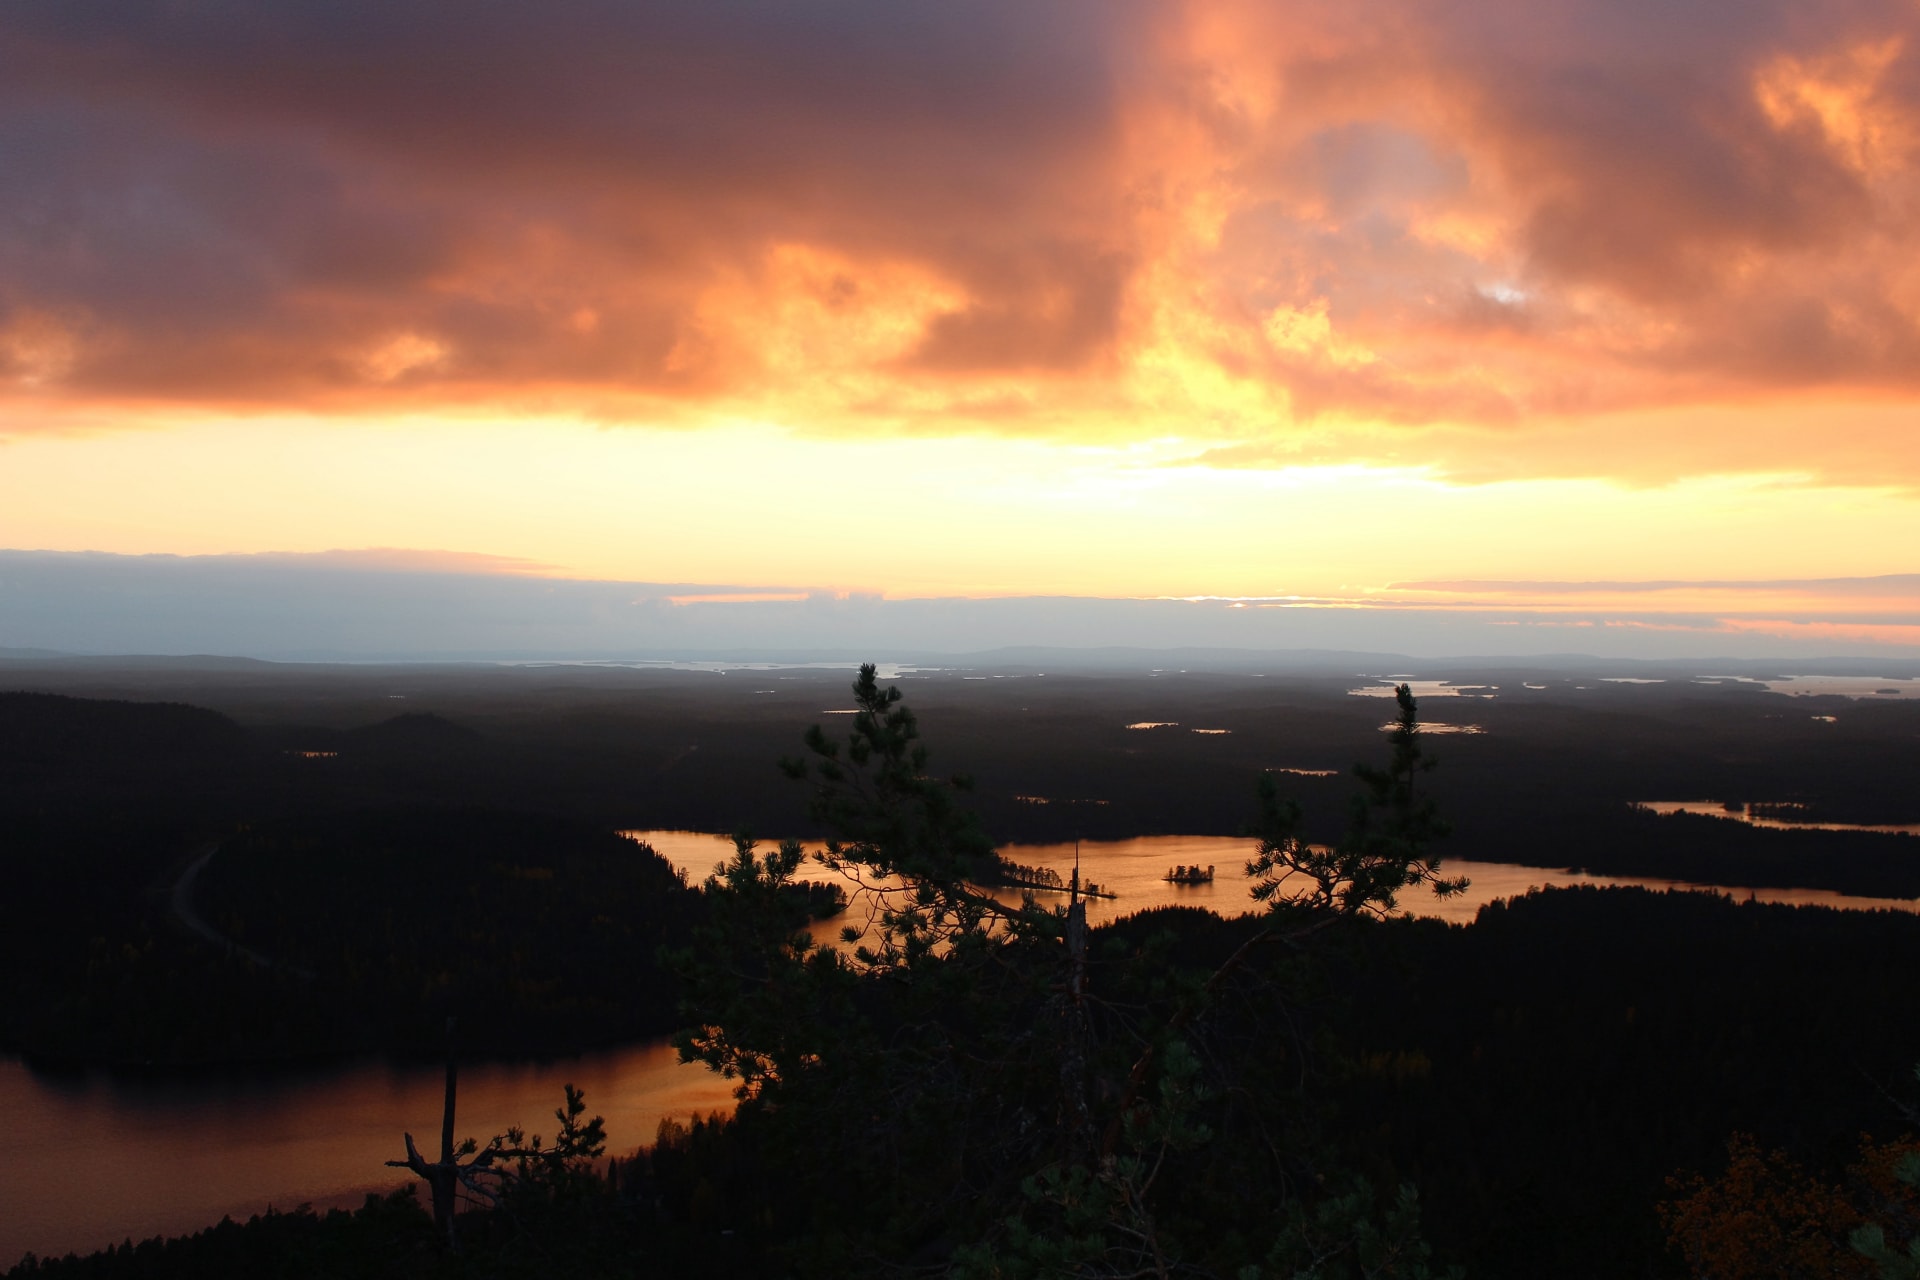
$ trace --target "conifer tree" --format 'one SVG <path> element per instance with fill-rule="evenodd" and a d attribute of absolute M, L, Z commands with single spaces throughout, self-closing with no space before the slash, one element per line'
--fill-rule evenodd
<path fill-rule="evenodd" d="M 819 862 L 852 881 L 851 910 L 873 927 L 845 930 L 848 953 L 814 945 L 791 913 L 802 849 L 792 842 L 763 855 L 746 836 L 706 885 L 713 917 L 697 948 L 681 958 L 695 1025 L 680 1037 L 682 1053 L 741 1081 L 742 1122 L 763 1125 L 831 1171 L 835 1202 L 860 1205 L 857 1222 L 814 1231 L 794 1256 L 804 1271 L 871 1270 L 887 1259 L 941 1259 L 965 1276 L 1188 1274 L 1210 1246 L 1164 1220 L 1174 1168 L 1206 1159 L 1217 1134 L 1210 1117 L 1223 1086 L 1244 1090 L 1208 1043 L 1215 1003 L 1264 952 L 1296 957 L 1311 936 L 1344 920 L 1391 911 L 1399 893 L 1419 885 L 1454 892 L 1427 846 L 1445 830 L 1415 779 L 1427 768 L 1412 694 L 1403 685 L 1386 768 L 1363 767 L 1348 835 L 1330 851 L 1298 839 L 1299 810 L 1263 785 L 1261 845 L 1248 870 L 1268 918 L 1210 972 L 1169 968 L 1158 944 L 1090 957 L 1083 903 L 1049 910 L 1029 896 L 1011 906 L 988 892 L 998 865 L 993 847 L 960 803 L 967 780 L 933 776 L 914 716 L 868 664 L 853 687 L 857 710 L 843 742 L 811 729 L 807 756 L 782 767 L 811 786 L 809 812 L 832 833 Z M 1411 1190 L 1381 1202 L 1368 1185 L 1338 1178 L 1321 1197 L 1290 1192 L 1248 1214 L 1270 1234 L 1245 1245 L 1231 1273 L 1420 1278 L 1428 1273 Z M 1284 985 L 1262 977 L 1260 999 L 1285 1001 Z"/>

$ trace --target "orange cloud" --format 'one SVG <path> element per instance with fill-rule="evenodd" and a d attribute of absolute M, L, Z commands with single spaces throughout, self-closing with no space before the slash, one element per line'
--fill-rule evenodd
<path fill-rule="evenodd" d="M 1908 2 L 1646 5 L 1481 0 L 1424 10 L 1382 0 L 987 3 L 804 7 L 752 1 L 442 12 L 371 0 L 159 12 L 127 0 L 84 6 L 21 0 L 0 14 L 0 410 L 12 430 L 120 411 L 523 412 L 652 423 L 766 420 L 814 432 L 993 431 L 1109 441 L 1183 436 L 1212 445 L 1208 466 L 1390 461 L 1468 480 L 1595 474 L 1646 482 L 1736 470 L 1910 487 L 1920 476 L 1910 423 L 1920 381 L 1920 48 Z"/>

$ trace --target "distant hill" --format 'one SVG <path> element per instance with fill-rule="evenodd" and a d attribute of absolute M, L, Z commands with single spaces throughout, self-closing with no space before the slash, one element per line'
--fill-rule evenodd
<path fill-rule="evenodd" d="M 62 658 L 69 656 L 65 651 L 40 648 L 24 648 L 0 646 L 0 662 L 9 661 L 33 661 Z"/>
<path fill-rule="evenodd" d="M 481 734 L 430 712 L 409 712 L 374 724 L 346 731 L 341 738 L 348 744 L 377 750 L 422 751 L 456 749 L 480 742 Z"/>
<path fill-rule="evenodd" d="M 22 767 L 63 762 L 152 758 L 157 761 L 174 761 L 183 756 L 237 756 L 247 751 L 247 737 L 237 724 L 217 712 L 180 703 L 86 699 L 53 694 L 12 692 L 0 694 L 0 760 Z"/>

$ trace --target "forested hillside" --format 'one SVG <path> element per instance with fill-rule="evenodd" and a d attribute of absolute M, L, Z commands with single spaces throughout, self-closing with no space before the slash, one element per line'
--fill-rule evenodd
<path fill-rule="evenodd" d="M 857 919 L 878 922 L 854 950 L 819 947 L 802 928 L 812 904 L 800 845 L 742 842 L 719 875 L 694 888 L 648 850 L 591 822 L 455 803 L 438 789 L 492 750 L 486 734 L 414 715 L 292 754 L 223 718 L 187 708 L 26 701 L 7 709 L 16 725 L 55 724 L 67 768 L 97 752 L 121 806 L 96 807 L 87 774 L 30 762 L 7 783 L 9 862 L 36 896 L 10 932 L 6 1034 L 46 1056 L 182 1062 L 439 1047 L 451 1013 L 470 1053 L 564 1050 L 678 1025 L 683 1051 L 740 1082 L 737 1115 L 663 1130 L 652 1148 L 595 1165 L 587 1148 L 527 1148 L 478 1178 L 500 1198 L 449 1224 L 404 1198 L 324 1217 L 294 1213 L 86 1259 L 23 1265 L 14 1276 L 305 1275 L 803 1275 L 1385 1277 L 1704 1276 L 1875 1274 L 1849 1233 L 1873 1223 L 1900 1249 L 1920 1224 L 1920 1203 L 1901 1177 L 1920 1025 L 1900 1014 L 1920 963 L 1920 915 L 1764 905 L 1704 893 L 1558 889 L 1490 906 L 1465 927 L 1392 914 L 1407 897 L 1450 889 L 1446 858 L 1474 829 L 1444 785 L 1464 738 L 1429 737 L 1408 694 L 1328 812 L 1326 780 L 1275 773 L 1243 795 L 1253 854 L 1245 917 L 1166 908 L 1089 930 L 1073 909 L 996 901 L 977 887 L 994 843 L 971 803 L 977 788 L 921 742 L 917 717 L 866 674 L 853 716 L 809 735 L 786 768 L 795 819 L 830 834 L 829 862 L 871 887 Z M 1702 834 L 1694 857 L 1739 859 L 1735 823 L 1637 816 L 1654 831 Z M 354 759 L 344 791 L 305 780 Z M 423 785 L 435 802 L 377 802 Z"/>

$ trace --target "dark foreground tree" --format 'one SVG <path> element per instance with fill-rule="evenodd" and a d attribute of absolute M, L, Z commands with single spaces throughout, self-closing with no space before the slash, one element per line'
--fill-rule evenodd
<path fill-rule="evenodd" d="M 694 1025 L 680 1037 L 682 1053 L 740 1081 L 741 1123 L 795 1170 L 789 1261 L 805 1274 L 873 1273 L 922 1266 L 976 1276 L 1236 1275 L 1419 1277 L 1428 1273 L 1411 1187 L 1385 1194 L 1348 1171 L 1316 1108 L 1310 1001 L 1326 982 L 1313 962 L 1313 941 L 1360 917 L 1387 911 L 1407 888 L 1452 892 L 1427 846 L 1443 829 L 1414 779 L 1426 768 L 1414 701 L 1404 686 L 1386 768 L 1363 768 L 1349 833 L 1330 851 L 1298 838 L 1299 811 L 1264 785 L 1261 845 L 1249 868 L 1263 916 L 1221 927 L 1212 956 L 1175 956 L 1181 940 L 1164 929 L 1121 929 L 1093 948 L 1080 901 L 1053 908 L 994 896 L 998 861 L 959 800 L 966 780 L 933 776 L 912 712 L 864 666 L 853 689 L 858 709 L 843 743 L 811 730 L 808 759 L 786 762 L 788 773 L 811 784 L 810 812 L 833 833 L 819 862 L 850 881 L 853 919 L 840 948 L 822 947 L 794 925 L 795 877 L 806 856 L 795 842 L 763 855 L 746 836 L 705 887 L 714 908 L 706 934 L 681 958 Z"/>

